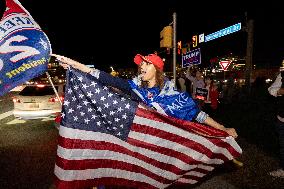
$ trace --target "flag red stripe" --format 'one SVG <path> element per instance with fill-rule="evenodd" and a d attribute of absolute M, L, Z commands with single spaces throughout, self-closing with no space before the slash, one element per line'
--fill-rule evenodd
<path fill-rule="evenodd" d="M 204 164 L 200 161 L 198 161 L 180 152 L 175 151 L 171 149 L 159 146 L 149 145 L 148 143 L 142 142 L 138 140 L 129 138 L 128 141 L 129 143 L 142 148 L 148 149 L 153 151 L 155 150 L 159 150 L 159 153 L 169 156 L 174 157 L 186 163 L 195 164 Z"/>
<path fill-rule="evenodd" d="M 170 133 L 154 128 L 143 125 L 133 124 L 132 129 L 134 131 L 143 133 L 159 137 L 160 138 L 174 142 L 195 150 L 203 154 L 206 154 L 206 156 L 221 159 L 225 161 L 229 159 L 224 155 L 220 153 L 213 152 L 205 146 L 199 143 L 183 137 Z M 159 152 L 164 154 L 165 153 L 172 156 L 174 153 L 176 158 L 177 157 L 182 160 L 189 161 L 195 163 L 200 162 L 193 159 L 187 160 L 188 156 L 176 151 L 166 148 L 160 147 L 159 145 Z M 142 146 L 138 144 L 140 147 L 147 148 L 148 150 L 148 146 L 153 150 L 155 147 L 154 148 L 148 145 L 147 144 Z M 218 143 L 224 143 L 224 142 L 220 140 L 214 142 Z M 128 141 L 128 142 L 134 145 L 136 145 L 129 140 Z M 157 145 L 156 148 L 158 147 Z"/>
<path fill-rule="evenodd" d="M 174 182 L 173 181 L 160 176 L 155 174 L 149 170 L 146 169 L 140 166 L 138 166 L 134 164 L 130 164 L 126 162 L 114 160 L 104 159 L 94 159 L 74 160 L 67 160 L 63 158 L 57 156 L 56 163 L 56 165 L 62 168 L 63 169 L 68 166 L 68 170 L 83 170 L 88 169 L 107 168 L 111 168 L 115 169 L 124 170 L 132 172 L 140 173 L 160 182 L 164 184 L 168 184 L 172 182 Z"/>
<path fill-rule="evenodd" d="M 170 117 L 163 115 L 161 115 L 156 112 L 153 112 L 150 116 L 148 112 L 143 109 L 139 108 L 136 110 L 137 116 L 149 119 L 149 121 L 155 120 L 156 121 L 172 125 L 175 127 L 186 130 L 190 132 L 192 131 L 199 135 L 200 134 L 208 135 L 213 137 L 205 137 L 212 142 L 217 146 L 225 148 L 234 156 L 236 157 L 240 156 L 241 152 L 239 152 L 232 146 L 228 143 L 221 140 L 221 139 L 225 140 L 225 136 L 226 137 L 230 136 L 225 132 L 224 131 L 200 124 L 191 122 Z M 217 136 L 222 136 L 221 138 Z M 177 120 L 175 121 L 171 121 L 173 120 Z M 178 127 L 181 126 L 183 127 Z"/>
<path fill-rule="evenodd" d="M 232 153 L 232 156 L 237 157 L 241 155 L 241 153 L 239 152 L 232 146 L 228 143 L 223 141 L 225 139 L 221 139 L 221 140 L 218 138 L 210 138 L 210 141 L 214 143 L 215 145 L 216 143 L 216 146 L 224 148 L 226 148 L 231 155 Z"/>
<path fill-rule="evenodd" d="M 85 140 L 87 141 L 76 139 L 72 139 L 64 138 L 60 136 L 58 141 L 59 145 L 63 147 L 63 148 L 72 149 L 80 149 L 103 150 L 107 150 L 129 155 L 134 157 L 156 167 L 160 168 L 161 169 L 166 169 L 166 170 L 179 175 L 183 171 L 184 171 L 173 165 L 157 161 L 157 160 L 150 158 L 139 153 L 128 150 L 128 149 L 116 144 L 105 142 L 99 141 L 95 141 Z M 158 149 L 156 148 L 153 150 L 155 151 Z M 191 159 L 187 159 L 188 162 Z"/>
<path fill-rule="evenodd" d="M 110 177 L 101 178 L 97 179 L 77 180 L 71 181 L 66 181 L 58 179 L 55 175 L 54 182 L 54 183 L 57 189 L 78 189 L 89 188 L 100 185 L 111 186 L 115 186 L 115 187 L 119 186 L 123 186 L 124 189 L 126 189 L 126 186 L 135 188 L 144 189 L 155 189 L 157 188 L 147 183 L 136 181 L 132 181 L 125 179 Z"/>
<path fill-rule="evenodd" d="M 162 154 L 164 154 L 172 157 L 176 155 L 174 154 L 180 153 L 175 151 L 174 150 L 173 154 L 170 153 L 171 149 L 160 147 L 160 146 L 158 147 L 154 145 L 150 145 L 150 146 L 146 143 L 142 141 L 138 141 L 134 139 L 129 139 L 129 141 L 127 141 L 131 144 L 134 144 L 139 147 L 144 148 L 151 150 L 156 150 L 157 148 L 162 149 L 160 148 L 164 149 Z M 192 165 L 203 165 L 207 166 L 208 165 L 200 161 L 198 161 L 189 157 L 190 156 L 184 156 L 184 162 L 185 162 Z M 209 173 L 207 172 L 209 171 L 201 168 L 195 168 L 189 171 L 195 171 L 200 172 L 205 174 Z M 177 171 L 178 171 L 183 174 L 185 173 L 184 171 L 177 168 Z M 208 164 L 211 167 L 216 165 L 213 164 Z M 178 173 L 178 172 L 176 172 L 172 169 L 170 170 L 174 173 Z M 179 158 L 177 159 L 181 160 L 183 159 Z M 185 154 L 180 154 L 183 155 Z"/>
<path fill-rule="evenodd" d="M 198 168 L 195 168 L 189 171 L 194 171 L 199 172 L 203 174 L 207 174 L 212 171 L 213 171 L 214 167 L 211 171 L 203 169 L 196 167 Z M 215 167 L 214 165 L 210 165 L 210 166 Z"/>
<path fill-rule="evenodd" d="M 151 111 L 147 109 L 147 110 L 141 108 L 137 108 L 136 113 L 137 116 L 142 117 L 153 120 L 168 124 L 173 125 L 178 128 L 193 132 L 210 136 L 214 136 L 215 138 L 220 137 L 224 137 L 229 136 L 227 133 L 221 130 L 215 128 L 192 122 L 183 120 L 168 116 L 160 114 L 154 111 L 153 110 L 150 114 L 149 111 Z"/>

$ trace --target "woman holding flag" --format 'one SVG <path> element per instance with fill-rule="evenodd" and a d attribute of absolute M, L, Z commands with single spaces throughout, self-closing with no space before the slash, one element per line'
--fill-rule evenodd
<path fill-rule="evenodd" d="M 176 90 L 173 83 L 165 78 L 163 72 L 164 62 L 157 54 L 151 54 L 144 56 L 137 54 L 134 59 L 134 62 L 138 65 L 139 75 L 131 80 L 122 79 L 118 77 L 114 77 L 107 73 L 99 70 L 90 68 L 85 65 L 66 57 L 54 54 L 51 55 L 56 57 L 62 66 L 66 69 L 70 66 L 83 72 L 88 73 L 99 79 L 103 83 L 108 86 L 111 86 L 118 89 L 127 94 L 134 100 L 145 103 L 148 106 L 155 109 L 160 113 L 181 119 L 190 121 L 195 120 L 200 123 L 205 124 L 224 131 L 235 138 L 238 136 L 234 128 L 227 128 L 214 120 L 207 114 L 199 109 L 197 104 L 187 92 L 182 93 Z"/>

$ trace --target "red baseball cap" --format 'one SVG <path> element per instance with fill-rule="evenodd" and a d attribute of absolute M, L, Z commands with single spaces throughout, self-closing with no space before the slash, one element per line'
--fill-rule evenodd
<path fill-rule="evenodd" d="M 143 61 L 153 64 L 158 68 L 163 71 L 164 63 L 163 61 L 158 55 L 154 54 L 150 54 L 146 56 L 140 55 L 142 54 L 137 54 L 134 58 L 134 62 L 138 65 L 140 65 L 142 62 Z"/>

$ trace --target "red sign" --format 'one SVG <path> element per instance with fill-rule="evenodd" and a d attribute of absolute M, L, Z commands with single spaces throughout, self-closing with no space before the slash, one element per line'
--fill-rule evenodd
<path fill-rule="evenodd" d="M 224 70 L 226 71 L 231 63 L 233 61 L 227 60 L 225 61 L 220 61 L 219 63 L 223 69 Z"/>

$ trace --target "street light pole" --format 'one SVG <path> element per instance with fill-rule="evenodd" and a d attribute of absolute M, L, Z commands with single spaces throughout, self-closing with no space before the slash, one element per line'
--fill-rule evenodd
<path fill-rule="evenodd" d="M 176 37 L 176 12 L 174 12 L 173 15 L 173 78 L 175 89 L 176 87 L 176 44 L 177 46 Z"/>
<path fill-rule="evenodd" d="M 250 94 L 251 90 L 251 83 L 250 83 L 252 71 L 252 63 L 253 45 L 253 37 L 254 25 L 254 21 L 252 20 L 248 20 L 246 24 L 247 24 L 247 29 L 246 27 L 247 33 L 247 41 L 246 58 L 246 62 L 245 81 L 247 89 L 248 94 Z"/>
<path fill-rule="evenodd" d="M 54 91 L 61 105 L 62 105 L 62 101 L 59 96 L 58 92 L 55 87 L 51 78 L 48 72 L 46 72 L 47 77 L 50 83 L 51 84 Z"/>

